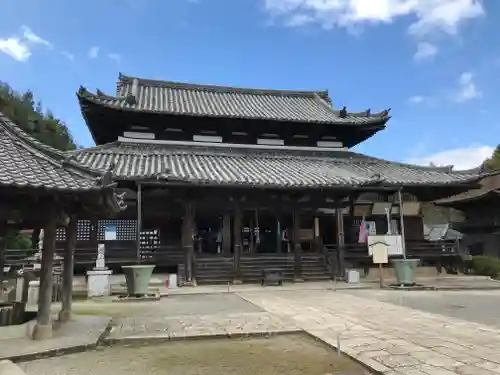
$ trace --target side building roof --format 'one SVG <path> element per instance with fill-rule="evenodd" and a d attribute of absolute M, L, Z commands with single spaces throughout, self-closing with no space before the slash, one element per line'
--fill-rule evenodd
<path fill-rule="evenodd" d="M 442 206 L 457 207 L 467 203 L 484 199 L 491 196 L 500 197 L 500 170 L 483 175 L 479 182 L 479 187 L 448 197 L 435 201 L 435 204 Z"/>
<path fill-rule="evenodd" d="M 151 141 L 121 138 L 118 141 L 88 149 L 79 150 L 74 153 L 76 160 L 89 167 L 104 170 L 110 165 L 114 165 L 117 179 L 134 180 L 138 179 L 173 180 L 205 185 L 230 185 L 268 188 L 319 188 L 363 186 L 378 184 L 401 186 L 430 185 L 450 185 L 476 181 L 479 177 L 476 173 L 455 172 L 448 168 L 423 167 L 387 161 L 348 151 L 337 151 L 321 149 L 247 145 L 222 144 L 214 145 L 169 141 Z"/>
<path fill-rule="evenodd" d="M 109 172 L 103 174 L 103 171 L 90 168 L 69 157 L 67 153 L 62 152 L 44 144 L 27 134 L 0 111 L 0 187 L 43 189 L 56 192 L 85 192 L 105 190 L 109 190 L 114 200 L 113 205 L 120 208 L 123 204 L 123 197 L 114 194 L 115 184 L 110 180 Z"/>
<path fill-rule="evenodd" d="M 146 79 L 131 77 L 120 74 L 117 85 L 116 95 L 107 95 L 98 89 L 94 94 L 82 86 L 77 94 L 81 106 L 85 107 L 88 102 L 112 108 L 129 111 L 205 117 L 246 119 L 325 124 L 350 125 L 365 125 L 378 126 L 382 129 L 390 117 L 388 109 L 374 114 L 369 110 L 361 112 L 348 112 L 346 108 L 335 110 L 332 105 L 327 91 L 301 91 L 240 88 L 223 86 L 191 84 L 167 81 Z"/>

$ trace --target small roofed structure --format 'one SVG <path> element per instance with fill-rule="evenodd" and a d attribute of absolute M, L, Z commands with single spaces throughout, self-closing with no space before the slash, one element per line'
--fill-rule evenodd
<path fill-rule="evenodd" d="M 103 173 L 84 166 L 64 153 L 40 142 L 27 134 L 0 112 L 0 259 L 2 263 L 0 267 L 2 278 L 6 234 L 8 227 L 29 228 L 44 227 L 37 322 L 33 334 L 34 340 L 52 336 L 51 308 L 52 292 L 52 268 L 55 252 L 56 230 L 60 227 L 66 227 L 67 239 L 64 256 L 64 266 L 61 321 L 70 320 L 73 276 L 73 255 L 76 239 L 76 225 L 78 216 L 83 212 L 94 214 L 112 215 L 126 208 L 123 197 L 115 192 L 116 185 L 113 181 L 111 168 Z"/>
<path fill-rule="evenodd" d="M 465 216 L 465 221 L 458 223 L 452 223 L 454 228 L 467 235 L 465 241 L 472 255 L 487 255 L 500 257 L 500 171 L 494 171 L 482 177 L 477 188 L 470 189 L 464 192 L 442 199 L 436 200 L 435 204 L 439 206 L 449 207 L 457 209 L 463 212 Z"/>

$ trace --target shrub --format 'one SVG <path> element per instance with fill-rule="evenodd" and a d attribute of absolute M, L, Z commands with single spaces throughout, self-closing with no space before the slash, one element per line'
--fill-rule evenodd
<path fill-rule="evenodd" d="M 493 277 L 498 277 L 500 274 L 500 259 L 490 257 L 486 256 L 474 256 L 472 259 L 472 268 L 475 274 Z"/>

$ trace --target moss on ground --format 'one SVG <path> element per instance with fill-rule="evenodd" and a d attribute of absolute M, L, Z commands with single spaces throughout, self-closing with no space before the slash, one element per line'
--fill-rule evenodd
<path fill-rule="evenodd" d="M 147 345 L 126 347 L 122 346 L 104 347 L 94 351 L 39 360 L 28 363 L 26 367 L 28 375 L 41 375 L 57 373 L 69 373 L 77 375 L 112 375 L 122 373 L 132 373 L 154 375 L 196 375 L 200 374 L 207 375 L 323 375 L 327 374 L 340 375 L 363 375 L 370 374 L 364 367 L 344 356 L 337 356 L 336 352 L 322 343 L 304 335 L 290 335 L 272 336 L 268 339 L 264 338 L 199 340 L 189 340 Z"/>

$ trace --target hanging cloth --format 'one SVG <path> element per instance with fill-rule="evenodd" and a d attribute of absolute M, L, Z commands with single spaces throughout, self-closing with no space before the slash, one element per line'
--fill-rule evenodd
<path fill-rule="evenodd" d="M 362 244 L 367 243 L 367 239 L 368 235 L 367 226 L 365 215 L 363 215 L 362 220 L 360 226 L 359 234 L 358 239 L 358 243 Z"/>

